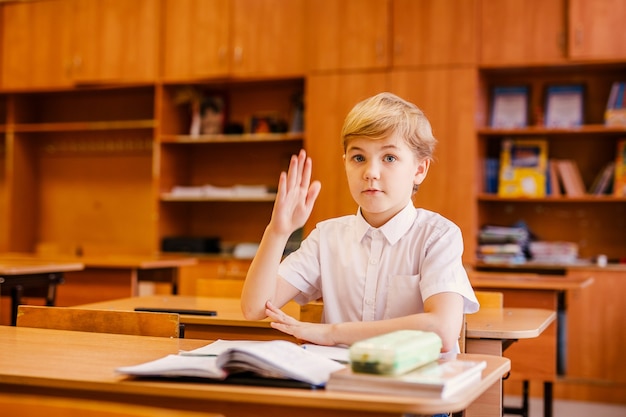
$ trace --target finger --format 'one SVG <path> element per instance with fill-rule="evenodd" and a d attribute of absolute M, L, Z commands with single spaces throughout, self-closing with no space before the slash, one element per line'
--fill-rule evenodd
<path fill-rule="evenodd" d="M 276 200 L 281 200 L 283 199 L 286 192 L 287 173 L 283 171 L 280 175 L 278 184 Z"/>
<path fill-rule="evenodd" d="M 286 185 L 288 190 L 293 189 L 297 184 L 298 176 L 299 178 L 298 171 L 299 170 L 298 163 L 298 156 L 292 154 L 290 161 L 289 168 L 287 174 L 287 178 Z"/>
<path fill-rule="evenodd" d="M 294 332 L 290 326 L 277 322 L 271 322 L 270 324 L 272 328 L 276 329 L 282 332 L 290 335 L 294 335 Z"/>
<path fill-rule="evenodd" d="M 300 183 L 301 188 L 306 189 L 304 190 L 308 189 L 311 181 L 312 171 L 312 159 L 308 156 L 304 161 L 302 176 Z"/>
<path fill-rule="evenodd" d="M 303 149 L 301 149 L 298 155 L 298 168 L 297 173 L 296 186 L 298 186 L 302 187 L 303 178 L 304 174 L 304 171 L 306 167 L 306 160 L 307 162 L 306 151 Z"/>

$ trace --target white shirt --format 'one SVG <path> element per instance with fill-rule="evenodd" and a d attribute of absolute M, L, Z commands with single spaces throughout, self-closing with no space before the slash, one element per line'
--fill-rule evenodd
<path fill-rule="evenodd" d="M 327 220 L 319 223 L 297 250 L 285 258 L 279 268 L 279 274 L 302 292 L 295 300 L 301 305 L 321 297 L 324 301 L 324 315 L 321 322 L 334 323 L 353 321 L 369 321 L 399 317 L 424 312 L 423 301 L 436 293 L 453 292 L 461 294 L 464 298 L 464 313 L 476 312 L 479 306 L 462 263 L 463 242 L 460 229 L 453 223 L 437 213 L 423 209 L 416 209 L 410 202 L 405 208 L 380 228 L 372 228 L 358 210 L 357 214 Z"/>

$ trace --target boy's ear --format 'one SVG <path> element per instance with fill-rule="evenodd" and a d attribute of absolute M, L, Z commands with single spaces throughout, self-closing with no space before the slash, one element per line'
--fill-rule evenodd
<path fill-rule="evenodd" d="M 432 162 L 428 159 L 426 159 L 421 161 L 418 165 L 414 179 L 414 184 L 417 185 L 421 184 L 426 177 L 430 166 L 430 162 Z"/>

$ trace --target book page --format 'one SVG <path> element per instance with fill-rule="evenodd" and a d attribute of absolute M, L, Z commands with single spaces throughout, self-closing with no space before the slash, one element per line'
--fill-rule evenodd
<path fill-rule="evenodd" d="M 221 380 L 227 377 L 227 373 L 218 367 L 216 363 L 217 358 L 213 356 L 184 356 L 172 354 L 156 360 L 133 366 L 120 367 L 116 369 L 116 372 L 129 375 L 138 376 L 178 377 L 184 376 L 189 377 L 201 377 Z"/>
<path fill-rule="evenodd" d="M 270 341 L 252 344 L 244 344 L 230 349 L 219 356 L 216 364 L 227 371 L 250 370 L 256 367 L 256 372 L 262 375 L 273 376 L 280 376 L 317 385 L 324 385 L 332 372 L 345 368 L 342 364 L 304 349 L 292 342 L 280 340 Z"/>

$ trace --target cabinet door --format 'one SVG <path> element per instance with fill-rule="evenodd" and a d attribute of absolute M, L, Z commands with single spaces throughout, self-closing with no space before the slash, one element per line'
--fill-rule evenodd
<path fill-rule="evenodd" d="M 307 227 L 308 231 L 319 221 L 332 217 L 355 213 L 357 207 L 349 191 L 343 163 L 343 151 L 340 135 L 341 129 L 346 115 L 357 102 L 383 91 L 387 90 L 387 75 L 383 72 L 372 72 L 335 75 L 317 75 L 309 77 L 307 81 L 307 102 L 306 107 L 307 133 L 305 146 L 313 161 L 313 177 L 322 182 L 322 188 Z"/>
<path fill-rule="evenodd" d="M 565 61 L 565 39 L 566 35 L 565 16 L 565 0 L 481 0 L 481 16 L 480 39 L 481 45 L 480 60 L 483 65 L 493 65 L 547 63 L 556 63 Z"/>
<path fill-rule="evenodd" d="M 8 89 L 16 88 L 21 89 L 59 87 L 71 84 L 69 63 L 70 55 L 70 37 L 69 24 L 71 17 L 71 4 L 67 1 L 22 2 L 2 5 L 2 87 Z"/>
<path fill-rule="evenodd" d="M 626 59 L 626 3 L 622 0 L 570 0 L 569 13 L 570 26 L 569 30 L 570 48 L 569 53 L 571 58 L 584 59 Z"/>
<path fill-rule="evenodd" d="M 401 71 L 393 71 L 391 81 L 391 91 L 414 103 L 424 111 L 430 122 L 438 142 L 435 152 L 435 160 L 431 167 L 427 177 L 414 198 L 416 206 L 429 209 L 441 214 L 457 224 L 464 234 L 465 254 L 466 262 L 473 258 L 475 243 L 475 211 L 473 203 L 474 195 L 476 154 L 473 135 L 475 107 L 474 100 L 477 75 L 475 70 L 462 68 Z"/>
<path fill-rule="evenodd" d="M 612 270 L 602 271 L 570 271 L 567 275 L 595 278 L 589 287 L 567 292 L 567 375 L 575 379 L 593 381 L 607 385 L 626 385 L 626 364 L 620 357 L 626 348 L 626 306 L 621 296 L 626 290 L 626 272 L 617 268 Z"/>
<path fill-rule="evenodd" d="M 477 9 L 475 0 L 393 0 L 393 67 L 457 64 L 471 64 L 476 62 L 476 19 Z"/>
<path fill-rule="evenodd" d="M 309 70 L 318 71 L 341 69 L 381 69 L 389 66 L 389 50 L 390 4 L 388 0 L 307 0 L 307 50 L 309 58 Z"/>
<path fill-rule="evenodd" d="M 132 82 L 153 81 L 157 76 L 160 1 L 156 0 L 94 0 L 88 1 L 74 0 L 74 25 L 73 29 L 74 55 L 73 77 L 76 83 L 109 82 L 127 81 Z"/>
<path fill-rule="evenodd" d="M 230 47 L 229 43 L 230 19 L 230 0 L 165 0 L 163 15 L 164 24 L 163 43 L 163 77 L 167 80 L 181 80 L 226 75 L 230 72 Z"/>
<path fill-rule="evenodd" d="M 232 74 L 239 76 L 304 76 L 304 0 L 233 0 L 232 54 Z"/>

